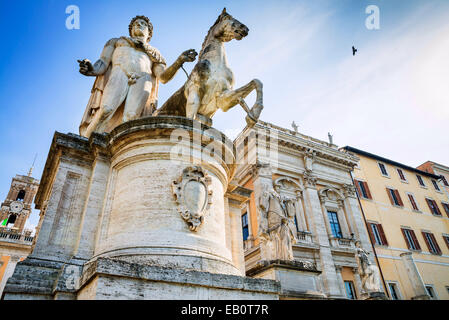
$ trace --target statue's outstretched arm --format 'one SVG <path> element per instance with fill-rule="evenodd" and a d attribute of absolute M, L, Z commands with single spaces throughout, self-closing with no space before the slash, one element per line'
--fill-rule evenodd
<path fill-rule="evenodd" d="M 87 59 L 81 60 L 83 61 L 78 60 L 80 68 L 79 72 L 84 75 L 89 76 L 97 76 L 101 75 L 105 73 L 111 61 L 113 52 L 114 52 L 117 39 L 111 39 L 105 45 L 101 54 L 100 58 L 92 66 L 91 62 Z"/>
<path fill-rule="evenodd" d="M 166 68 L 164 64 L 157 64 L 153 67 L 153 71 L 155 75 L 162 83 L 166 83 L 171 80 L 179 69 L 183 64 L 185 62 L 192 62 L 196 59 L 197 53 L 193 48 L 182 53 L 171 66 Z"/>

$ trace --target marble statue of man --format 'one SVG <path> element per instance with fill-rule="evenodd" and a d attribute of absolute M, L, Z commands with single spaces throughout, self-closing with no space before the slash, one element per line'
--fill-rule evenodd
<path fill-rule="evenodd" d="M 129 37 L 113 38 L 106 43 L 99 60 L 92 65 L 88 59 L 78 60 L 80 68 L 80 73 L 86 76 L 95 76 L 96 80 L 93 86 L 92 93 L 80 126 L 80 135 L 88 137 L 94 132 L 103 132 L 113 129 L 108 127 L 109 122 L 119 107 L 124 105 L 123 116 L 120 123 L 136 119 L 142 116 L 151 115 L 156 108 L 157 100 L 158 82 L 166 83 L 172 79 L 184 62 L 191 62 L 195 60 L 197 53 L 192 49 L 183 52 L 170 67 L 166 67 L 166 62 L 158 50 L 148 44 L 153 34 L 153 27 L 149 19 L 144 16 L 136 16 L 129 24 Z"/>
<path fill-rule="evenodd" d="M 262 240 L 271 252 L 265 253 L 269 256 L 263 258 L 269 260 L 273 259 L 288 260 L 293 260 L 293 253 L 292 246 L 296 241 L 296 233 L 293 220 L 294 212 L 288 202 L 289 200 L 283 198 L 279 193 L 279 187 L 275 186 L 273 190 L 265 190 L 260 199 L 259 204 L 263 215 L 266 220 L 261 234 Z"/>
<path fill-rule="evenodd" d="M 356 242 L 357 253 L 357 257 L 359 262 L 360 268 L 360 273 L 362 280 L 362 288 L 367 292 L 381 292 L 381 286 L 379 272 L 377 266 L 372 263 L 368 258 L 369 252 L 363 249 L 361 246 L 360 240 Z"/>

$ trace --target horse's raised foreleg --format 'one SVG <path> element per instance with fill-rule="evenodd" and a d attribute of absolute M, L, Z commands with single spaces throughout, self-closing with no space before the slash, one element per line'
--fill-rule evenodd
<path fill-rule="evenodd" d="M 258 79 L 254 79 L 246 85 L 234 90 L 225 91 L 217 97 L 217 102 L 218 106 L 225 112 L 239 103 L 242 107 L 248 114 L 246 118 L 247 123 L 251 126 L 255 124 L 257 121 L 263 108 L 263 93 L 262 89 L 263 87 L 262 83 Z M 256 101 L 253 107 L 249 109 L 243 99 L 250 94 L 254 90 L 256 90 Z"/>

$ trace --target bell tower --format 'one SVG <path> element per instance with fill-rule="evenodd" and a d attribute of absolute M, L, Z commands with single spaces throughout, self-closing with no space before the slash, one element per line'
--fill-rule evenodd
<path fill-rule="evenodd" d="M 23 175 L 16 175 L 12 180 L 10 189 L 6 198 L 1 205 L 0 214 L 0 228 L 9 228 L 20 233 L 23 231 L 25 224 L 31 213 L 31 205 L 39 185 L 39 180 L 31 177 L 32 171 L 32 167 L 27 176 Z"/>

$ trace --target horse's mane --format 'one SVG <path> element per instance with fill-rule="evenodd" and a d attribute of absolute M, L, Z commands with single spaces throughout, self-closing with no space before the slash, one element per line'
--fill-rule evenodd
<path fill-rule="evenodd" d="M 226 12 L 222 12 L 218 17 L 214 24 L 211 26 L 202 44 L 202 47 L 200 52 L 199 55 L 198 59 L 200 59 L 202 55 L 205 48 L 205 45 L 209 37 L 211 32 L 217 24 L 221 21 L 223 17 L 227 16 L 231 16 Z"/>

